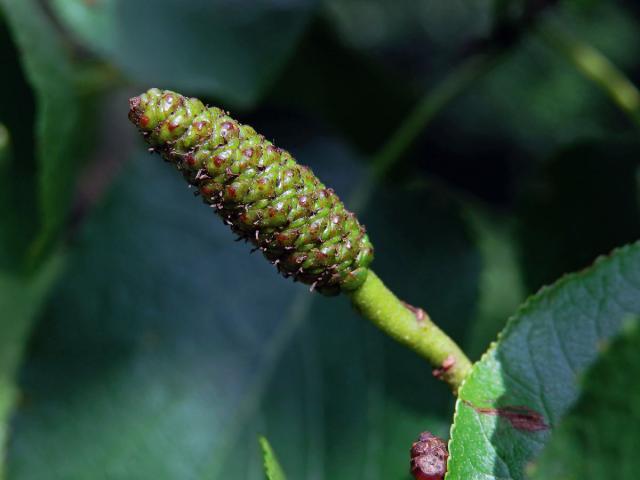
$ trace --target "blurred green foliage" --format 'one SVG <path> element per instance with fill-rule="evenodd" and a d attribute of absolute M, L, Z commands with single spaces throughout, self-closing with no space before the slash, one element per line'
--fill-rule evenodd
<path fill-rule="evenodd" d="M 324 299 L 278 277 L 258 256 L 251 256 L 205 208 L 193 199 L 170 168 L 141 154 L 144 148 L 126 119 L 127 97 L 153 86 L 178 90 L 227 108 L 308 165 L 349 204 L 370 175 L 372 160 L 421 100 L 450 81 L 452 71 L 479 56 L 490 59 L 490 66 L 458 88 L 400 154 L 364 204 L 358 206 L 377 250 L 374 268 L 394 292 L 413 305 L 420 305 L 477 359 L 524 297 L 563 274 L 589 266 L 597 256 L 639 237 L 638 127 L 601 86 L 575 68 L 574 63 L 544 35 L 544 27 L 562 29 L 601 52 L 635 84 L 640 83 L 640 6 L 634 1 L 573 0 L 553 1 L 513 0 L 400 1 L 322 0 L 157 0 L 0 0 L 1 102 L 0 139 L 0 446 L 9 431 L 5 462 L 0 465 L 10 479 L 264 478 L 257 433 L 269 437 L 289 478 L 325 479 L 408 479 L 408 449 L 423 429 L 447 437 L 454 401 L 424 363 L 364 323 L 342 298 Z"/>

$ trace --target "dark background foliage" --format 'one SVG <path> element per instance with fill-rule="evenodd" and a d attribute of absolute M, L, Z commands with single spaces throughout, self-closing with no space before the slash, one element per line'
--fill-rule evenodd
<path fill-rule="evenodd" d="M 249 2 L 226 0 L 0 0 L 1 121 L 11 140 L 0 137 L 0 443 L 7 435 L 5 471 L 10 479 L 198 479 L 263 477 L 256 434 L 268 436 L 291 479 L 408 479 L 408 448 L 423 429 L 447 437 L 453 409 L 451 394 L 431 376 L 430 368 L 357 317 L 344 298 L 325 299 L 278 277 L 271 267 L 241 244 L 187 190 L 171 168 L 148 154 L 126 117 L 127 98 L 153 86 L 173 89 L 223 107 L 307 164 L 362 216 L 378 252 L 373 268 L 401 298 L 421 306 L 477 359 L 524 297 L 567 272 L 586 268 L 597 256 L 640 237 L 638 177 L 640 104 L 620 108 L 613 91 L 580 70 L 567 47 L 568 40 L 595 48 L 636 84 L 640 83 L 640 5 L 632 0 L 451 0 L 253 0 Z M 412 130 L 406 121 L 422 104 L 431 112 L 418 120 L 417 135 L 394 154 L 384 147 L 394 135 Z M 381 160 L 393 162 L 379 179 Z"/>

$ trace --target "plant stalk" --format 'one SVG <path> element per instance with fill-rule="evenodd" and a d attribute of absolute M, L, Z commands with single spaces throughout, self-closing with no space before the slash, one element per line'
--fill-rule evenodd
<path fill-rule="evenodd" d="M 359 289 L 348 294 L 355 308 L 366 318 L 388 335 L 411 349 L 427 360 L 434 368 L 433 375 L 449 384 L 456 395 L 460 385 L 471 369 L 471 362 L 456 343 L 435 324 L 424 310 L 410 306 L 400 300 L 390 291 L 373 271 L 369 271 L 366 281 Z M 349 203 L 354 210 L 359 211 L 372 195 L 374 186 L 378 182 L 394 167 L 431 120 L 479 78 L 497 64 L 504 52 L 497 49 L 473 55 L 465 60 L 424 96 L 373 158 L 371 178 L 352 194 Z"/>
<path fill-rule="evenodd" d="M 455 395 L 471 368 L 471 362 L 456 343 L 439 328 L 422 309 L 413 307 L 401 301 L 390 291 L 373 271 L 369 271 L 366 281 L 360 288 L 348 294 L 355 308 L 366 318 L 388 335 L 417 353 L 428 361 L 435 367 L 433 374 L 450 385 Z"/>
<path fill-rule="evenodd" d="M 640 128 L 640 93 L 637 88 L 624 73 L 619 69 L 603 54 L 593 46 L 575 37 L 560 26 L 548 22 L 539 27 L 538 31 L 543 40 L 566 58 L 584 75 L 598 85 L 629 118 Z"/>

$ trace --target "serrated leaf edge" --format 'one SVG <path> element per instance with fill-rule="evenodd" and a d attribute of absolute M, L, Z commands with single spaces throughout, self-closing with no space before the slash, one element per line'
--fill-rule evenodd
<path fill-rule="evenodd" d="M 464 392 L 467 381 L 473 377 L 476 373 L 478 366 L 484 363 L 487 358 L 495 351 L 498 345 L 508 337 L 515 326 L 521 321 L 525 314 L 540 302 L 548 295 L 563 287 L 568 283 L 586 276 L 592 273 L 595 268 L 612 261 L 617 258 L 636 248 L 640 248 L 640 240 L 633 243 L 629 244 L 613 249 L 610 253 L 598 256 L 591 265 L 579 271 L 565 274 L 552 284 L 543 286 L 535 293 L 529 296 L 520 306 L 513 315 L 509 317 L 504 328 L 498 334 L 497 339 L 490 343 L 489 347 L 477 362 L 475 362 L 470 373 L 462 383 L 459 389 L 454 411 L 453 420 L 451 425 L 448 446 L 450 454 L 447 461 L 447 473 L 444 480 L 450 479 L 450 468 L 453 457 L 452 453 L 453 437 L 455 431 Z"/>
<path fill-rule="evenodd" d="M 264 472 L 267 480 L 286 480 L 283 470 L 272 447 L 267 438 L 263 436 L 259 436 L 258 439 L 262 452 Z"/>

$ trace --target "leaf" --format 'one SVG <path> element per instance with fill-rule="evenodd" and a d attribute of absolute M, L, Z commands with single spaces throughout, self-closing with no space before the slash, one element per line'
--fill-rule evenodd
<path fill-rule="evenodd" d="M 247 107 L 254 104 L 273 81 L 291 53 L 315 6 L 317 0 L 305 0 L 284 3 L 274 0 L 264 0 L 250 5 L 222 0 L 198 0 L 186 2 L 178 0 L 157 0 L 152 3 L 127 0 L 107 0 L 88 2 L 81 0 L 54 0 L 52 5 L 62 21 L 85 43 L 114 63 L 130 78 L 148 87 L 154 86 L 221 98 L 228 104 Z"/>
<path fill-rule="evenodd" d="M 63 260 L 58 253 L 28 274 L 24 273 L 24 261 L 25 247 L 32 241 L 37 221 L 31 220 L 37 215 L 35 203 L 30 199 L 38 196 L 36 186 L 37 173 L 33 171 L 32 153 L 29 148 L 34 136 L 31 113 L 32 105 L 29 90 L 17 64 L 16 53 L 3 23 L 0 27 L 0 40 L 3 62 L 3 85 L 8 93 L 1 103 L 0 116 L 11 128 L 11 140 L 7 128 L 0 123 L 0 478 L 4 478 L 4 456 L 9 427 L 8 422 L 17 399 L 18 393 L 15 377 L 34 322 L 52 286 L 62 270 Z M 33 67 L 31 72 L 41 72 L 39 63 L 55 62 L 54 44 L 49 31 L 39 21 L 37 11 L 29 12 L 25 10 L 29 2 L 22 2 L 6 9 L 4 3 L 0 2 L 0 8 L 5 8 L 5 16 L 11 21 L 14 28 L 25 28 L 20 33 L 22 41 L 28 43 L 23 61 Z M 57 200 L 43 189 L 42 201 L 51 203 L 49 212 L 53 212 Z M 45 150 L 47 155 L 42 162 L 56 161 L 57 146 Z M 62 136 L 47 139 L 63 143 L 66 139 Z M 56 87 L 46 92 L 53 94 L 57 91 Z M 33 35 L 38 38 L 28 39 L 24 35 Z M 71 172 L 65 171 L 63 176 L 69 176 Z M 54 76 L 50 81 L 61 80 Z M 45 45 L 44 51 L 38 50 Z M 58 67 L 49 65 L 53 69 Z"/>
<path fill-rule="evenodd" d="M 21 378 L 26 398 L 16 417 L 9 458 L 11 479 L 139 478 L 146 479 L 204 478 L 264 478 L 262 459 L 254 439 L 259 431 L 280 447 L 290 478 L 351 478 L 366 474 L 373 478 L 402 478 L 408 475 L 408 454 L 411 443 L 423 429 L 445 436 L 453 406 L 448 388 L 431 377 L 431 368 L 415 355 L 391 341 L 354 313 L 346 298 L 323 298 L 279 277 L 271 265 L 236 241 L 223 224 L 188 192 L 175 170 L 144 155 L 129 166 L 115 190 L 78 239 L 67 275 L 59 285 L 36 334 Z M 475 306 L 479 259 L 453 203 L 434 193 L 377 191 L 365 222 L 379 252 L 374 269 L 409 303 L 426 306 L 460 340 Z M 324 138 L 291 149 L 302 163 L 311 164 L 318 176 L 343 196 L 364 173 L 345 148 Z M 394 208 L 399 195 L 404 208 Z"/>
<path fill-rule="evenodd" d="M 637 317 L 611 343 L 604 346 L 603 351 L 595 364 L 587 371 L 582 383 L 583 393 L 553 434 L 535 469 L 531 468 L 534 479 L 576 480 L 590 478 L 636 479 L 640 468 L 640 459 L 637 454 L 637 446 L 640 441 L 640 360 L 638 353 L 640 346 L 640 331 Z"/>
<path fill-rule="evenodd" d="M 36 148 L 38 184 L 36 193 L 40 211 L 40 234 L 33 253 L 37 256 L 42 253 L 55 238 L 66 218 L 81 155 L 78 149 L 82 136 L 87 134 L 87 126 L 81 123 L 80 99 L 75 92 L 73 67 L 69 58 L 69 53 L 39 3 L 33 0 L 20 1 L 0 0 L 0 4 L 22 57 L 23 68 L 35 92 L 37 101 Z M 21 160 L 22 154 L 17 156 L 17 161 Z"/>
<path fill-rule="evenodd" d="M 16 271 L 23 267 L 26 250 L 36 234 L 39 227 L 39 218 L 35 192 L 37 180 L 34 166 L 33 153 L 29 147 L 33 142 L 34 132 L 34 107 L 30 89 L 22 74 L 18 54 L 12 42 L 8 27 L 4 21 L 0 21 L 0 55 L 3 59 L 3 84 L 11 94 L 6 96 L 0 104 L 0 119 L 5 126 L 8 142 L 3 151 L 3 162 L 0 169 L 0 271 Z M 14 149 L 16 145 L 21 145 L 18 162 Z"/>
<path fill-rule="evenodd" d="M 35 317 L 40 310 L 53 283 L 59 275 L 62 265 L 62 258 L 56 257 L 43 266 L 38 274 L 26 278 L 22 278 L 0 272 L 0 329 L 0 478 L 4 478 L 4 449 L 7 438 L 7 423 L 17 396 L 17 390 L 14 377 Z"/>
<path fill-rule="evenodd" d="M 267 480 L 286 480 L 285 475 L 271 446 L 265 437 L 259 437 L 259 442 L 262 449 L 265 473 Z"/>
<path fill-rule="evenodd" d="M 619 333 L 626 315 L 640 313 L 640 242 L 617 250 L 609 257 L 600 259 L 590 269 L 568 276 L 529 299 L 509 322 L 498 341 L 473 368 L 472 372 L 461 388 L 450 442 L 449 479 L 524 479 L 525 466 L 535 458 L 549 439 L 551 430 L 556 428 L 580 393 L 579 377 L 595 360 L 600 345 Z"/>
<path fill-rule="evenodd" d="M 7 144 L 0 152 L 0 248 L 0 448 L 0 477 L 4 466 L 4 446 L 7 434 L 7 423 L 15 403 L 17 391 L 14 378 L 35 319 L 61 270 L 62 260 L 58 253 L 44 259 L 38 266 L 25 273 L 26 246 L 32 244 L 39 228 L 39 244 L 42 249 L 51 241 L 62 225 L 65 218 L 75 176 L 76 144 L 73 128 L 77 126 L 77 106 L 70 63 L 60 39 L 38 4 L 32 1 L 16 2 L 0 0 L 0 8 L 13 33 L 26 75 L 36 92 L 38 109 L 35 135 L 31 113 L 32 99 L 14 59 L 15 55 L 10 41 L 2 42 L 3 63 L 8 67 L 3 73 L 3 85 L 9 93 L 0 110 L 3 119 L 12 129 L 14 149 Z M 30 149 L 34 136 L 37 140 L 38 167 L 33 164 L 33 153 Z M 3 24 L 0 31 L 3 40 L 9 40 Z M 31 198 L 38 198 L 38 210 Z"/>

